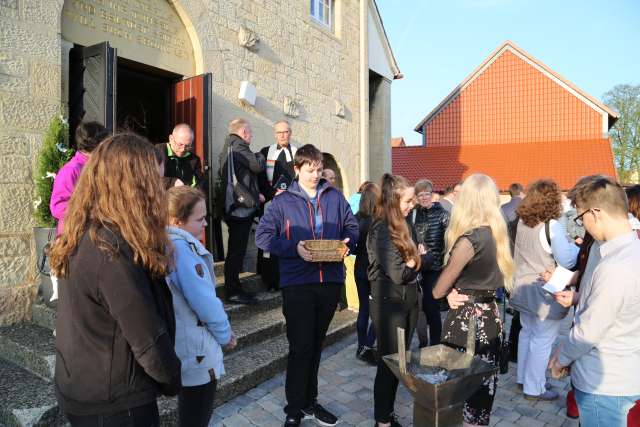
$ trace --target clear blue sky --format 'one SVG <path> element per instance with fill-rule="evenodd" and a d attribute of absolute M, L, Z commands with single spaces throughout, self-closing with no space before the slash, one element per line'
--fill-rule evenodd
<path fill-rule="evenodd" d="M 603 94 L 617 84 L 640 84 L 640 0 L 413 0 L 376 0 L 388 37 L 404 79 L 392 83 L 392 137 L 403 136 L 408 144 L 420 144 L 420 135 L 413 130 L 422 118 L 429 112 L 497 47 L 505 40 L 511 40 L 523 49 L 580 88 L 600 100 Z"/>

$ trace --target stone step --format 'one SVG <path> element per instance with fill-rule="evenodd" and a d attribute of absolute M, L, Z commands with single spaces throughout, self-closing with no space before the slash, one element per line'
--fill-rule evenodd
<path fill-rule="evenodd" d="M 0 328 L 0 358 L 8 360 L 44 379 L 51 381 L 54 375 L 55 363 L 55 338 L 50 329 L 31 323 L 22 323 Z M 232 328 L 237 337 L 238 345 L 232 352 L 237 352 L 246 347 L 284 333 L 285 329 L 284 317 L 279 306 L 272 306 L 278 301 L 277 294 L 266 293 L 261 295 L 266 299 L 261 300 L 262 307 L 261 311 L 255 311 L 250 315 L 237 318 L 237 312 L 241 310 L 247 310 L 258 306 L 242 306 L 236 305 L 229 307 L 230 313 L 236 313 L 236 317 L 231 320 Z"/>
<path fill-rule="evenodd" d="M 55 339 L 51 330 L 32 323 L 20 323 L 0 328 L 0 358 L 7 360 L 28 371 L 46 381 L 50 381 L 53 379 L 55 370 Z"/>
<path fill-rule="evenodd" d="M 288 353 L 288 343 L 285 334 L 257 343 L 224 357 L 226 373 L 217 387 L 214 406 L 218 406 L 244 393 L 286 369 L 286 365 Z M 336 313 L 329 328 L 324 344 L 326 346 L 333 344 L 351 334 L 355 331 L 357 314 L 350 311 L 345 310 Z M 173 398 L 160 398 L 159 403 L 161 418 L 161 426 L 177 426 L 177 400 Z"/>
<path fill-rule="evenodd" d="M 67 425 L 65 419 L 58 411 L 52 383 L 29 371 L 5 359 L 0 359 L 0 425 L 8 427 L 54 426 Z M 250 334 L 241 335 L 239 350 L 225 356 L 225 364 L 226 374 L 218 386 L 215 404 L 217 406 L 255 387 L 285 369 L 288 350 L 288 343 L 283 333 L 265 340 L 251 341 Z M 32 361 L 41 358 L 49 365 L 46 358 L 42 356 L 52 346 L 53 338 L 49 330 L 32 324 L 33 330 L 29 331 L 26 324 L 17 326 L 14 331 L 0 331 L 0 337 L 11 336 L 16 342 L 21 335 L 31 341 L 38 339 L 44 341 L 37 344 L 22 356 L 22 360 Z M 333 344 L 355 331 L 356 314 L 345 310 L 336 313 L 328 331 L 325 346 Z M 160 398 L 159 404 L 163 426 L 177 426 L 177 402 L 175 398 Z M 275 309 L 252 318 L 257 321 L 269 317 L 278 324 L 280 320 Z M 25 347 L 26 343 L 14 343 L 9 346 L 15 348 Z M 41 361 L 33 362 L 37 369 L 43 369 Z M 239 324 L 235 326 L 237 335 L 244 327 Z M 266 332 L 260 332 L 266 337 Z M 0 354 L 4 358 L 6 353 Z M 4 352 L 4 343 L 1 348 Z"/>
<path fill-rule="evenodd" d="M 225 308 L 231 320 L 247 317 L 253 313 L 268 310 L 281 305 L 281 296 L 280 292 L 263 292 L 263 288 L 261 280 L 258 276 L 252 273 L 241 273 L 241 281 L 244 289 L 255 294 L 259 304 L 253 305 L 225 304 Z M 40 326 L 47 328 L 51 330 L 55 329 L 56 309 L 43 304 L 37 303 L 32 305 L 32 322 Z M 221 277 L 216 290 L 217 295 L 224 300 L 224 279 Z"/>
<path fill-rule="evenodd" d="M 68 425 L 64 416 L 59 411 L 54 392 L 54 385 L 6 360 L 0 360 L 0 425 L 8 427 L 57 426 Z"/>

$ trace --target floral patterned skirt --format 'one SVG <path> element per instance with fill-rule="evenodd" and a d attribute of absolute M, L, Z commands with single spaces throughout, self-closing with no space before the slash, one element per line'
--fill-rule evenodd
<path fill-rule="evenodd" d="M 475 316 L 476 322 L 476 330 L 475 353 L 483 360 L 495 366 L 498 364 L 498 356 L 502 326 L 497 305 L 495 301 L 488 303 L 466 303 L 457 309 L 449 311 L 443 327 L 441 343 L 457 349 L 461 351 L 465 351 L 470 316 Z M 477 425 L 489 425 L 489 420 L 497 385 L 498 376 L 495 374 L 486 380 L 478 390 L 465 402 L 463 415 L 466 423 Z"/>

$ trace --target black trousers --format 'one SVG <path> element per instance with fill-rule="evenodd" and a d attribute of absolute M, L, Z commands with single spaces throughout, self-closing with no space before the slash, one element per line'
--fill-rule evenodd
<path fill-rule="evenodd" d="M 438 301 L 433 298 L 432 290 L 440 275 L 441 271 L 430 271 L 423 274 L 421 283 L 422 293 L 422 310 L 425 316 L 426 322 L 426 326 L 429 331 L 429 338 L 428 342 L 425 340 L 426 336 L 426 331 L 423 333 L 419 333 L 420 343 L 421 348 L 429 345 L 433 346 L 439 344 L 442 331 L 442 322 L 440 314 L 440 307 Z"/>
<path fill-rule="evenodd" d="M 519 335 L 521 328 L 520 315 L 518 311 L 515 311 L 511 323 L 509 337 L 509 346 L 510 360 L 517 364 L 518 344 L 519 339 Z"/>
<path fill-rule="evenodd" d="M 155 427 L 159 426 L 159 414 L 156 400 L 139 407 L 132 408 L 106 415 L 104 414 L 80 416 L 71 414 L 65 414 L 73 427 Z"/>
<path fill-rule="evenodd" d="M 225 260 L 225 292 L 227 297 L 236 294 L 241 290 L 239 278 L 239 274 L 241 273 L 244 259 L 253 222 L 253 217 L 243 220 L 235 220 L 227 219 L 226 223 L 228 227 L 228 248 Z"/>
<path fill-rule="evenodd" d="M 287 402 L 284 411 L 289 415 L 300 415 L 300 411 L 308 407 L 316 400 L 318 393 L 318 376 L 322 347 L 329 325 L 334 315 L 342 286 L 342 284 L 321 284 L 294 285 L 282 288 L 283 304 L 283 313 L 286 319 L 287 337 L 289 344 L 289 349 L 285 385 L 285 391 Z"/>
<path fill-rule="evenodd" d="M 211 382 L 198 386 L 186 387 L 182 387 L 178 395 L 178 408 L 180 424 L 181 427 L 207 427 L 209 423 L 212 414 L 215 394 L 217 383 L 214 376 Z"/>
<path fill-rule="evenodd" d="M 262 281 L 266 286 L 267 290 L 278 290 L 280 281 L 279 276 L 279 262 L 277 257 L 273 254 L 269 254 L 268 258 L 264 257 L 264 252 L 260 248 L 258 252 L 257 269 L 257 273 L 260 274 Z"/>
<path fill-rule="evenodd" d="M 394 406 L 398 384 L 398 379 L 382 360 L 382 356 L 398 352 L 397 327 L 405 329 L 405 342 L 408 349 L 418 317 L 418 307 L 416 291 L 407 294 L 407 300 L 393 300 L 387 299 L 379 300 L 373 299 L 370 303 L 370 312 L 376 332 L 377 344 L 378 363 L 374 386 L 374 417 L 377 422 L 384 423 L 390 422 L 390 416 L 394 411 Z"/>

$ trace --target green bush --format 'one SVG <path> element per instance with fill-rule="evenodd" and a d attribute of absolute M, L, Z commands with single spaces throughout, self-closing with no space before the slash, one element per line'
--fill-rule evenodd
<path fill-rule="evenodd" d="M 49 207 L 54 178 L 58 171 L 73 156 L 74 151 L 69 145 L 69 127 L 68 122 L 61 116 L 53 118 L 48 129 L 42 146 L 37 159 L 37 166 L 35 179 L 36 199 L 34 203 L 34 215 L 38 227 L 55 227 L 56 221 L 52 216 Z"/>

